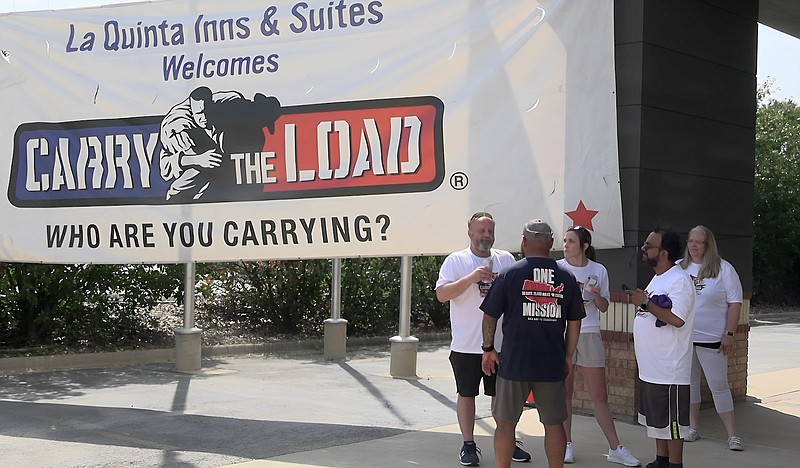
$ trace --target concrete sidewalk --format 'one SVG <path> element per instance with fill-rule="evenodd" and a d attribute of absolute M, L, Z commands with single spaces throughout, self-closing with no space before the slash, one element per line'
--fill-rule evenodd
<path fill-rule="evenodd" d="M 684 445 L 684 462 L 686 467 L 796 467 L 800 458 L 800 366 L 750 376 L 747 401 L 736 404 L 737 429 L 745 445 L 745 452 L 734 452 L 727 450 L 724 427 L 713 409 L 701 411 L 701 440 Z M 398 468 L 411 466 L 434 467 L 460 466 L 456 457 L 460 444 L 460 433 L 456 423 L 353 444 L 344 445 L 233 465 L 237 468 L 283 468 L 326 467 L 368 468 L 376 466 Z M 594 418 L 574 415 L 573 426 L 576 466 L 594 467 L 611 466 L 605 461 L 608 446 Z M 543 451 L 543 431 L 535 408 L 525 411 L 518 427 L 523 436 L 525 447 L 534 456 L 531 464 L 514 463 L 513 466 L 548 466 Z M 655 458 L 654 442 L 647 438 L 643 427 L 618 421 L 616 425 L 619 438 L 645 465 Z M 483 453 L 482 466 L 495 467 L 491 435 L 494 427 L 492 417 L 485 417 L 476 422 L 476 440 Z M 772 359 L 772 365 L 800 365 L 797 351 Z M 759 331 L 772 341 L 776 330 L 766 328 Z M 800 328 L 785 334 L 800 338 Z"/>
<path fill-rule="evenodd" d="M 0 376 L 0 466 L 29 467 L 365 467 L 457 467 L 461 439 L 455 420 L 455 394 L 446 344 L 420 344 L 416 380 L 392 379 L 388 374 L 390 357 L 388 341 L 385 347 L 349 351 L 346 362 L 324 362 L 320 353 L 286 356 L 241 356 L 206 360 L 200 373 L 177 373 L 170 364 L 147 364 L 108 368 L 28 373 Z M 751 328 L 749 397 L 736 405 L 737 425 L 745 447 L 744 453 L 726 450 L 724 428 L 712 409 L 702 411 L 701 440 L 685 445 L 686 467 L 795 467 L 800 459 L 800 352 L 800 325 L 776 324 Z M 605 459 L 608 448 L 594 418 L 574 416 L 575 466 L 611 466 Z M 514 466 L 546 466 L 542 448 L 543 432 L 535 409 L 526 410 L 519 427 L 526 449 L 534 455 L 533 463 Z M 654 444 L 639 425 L 616 422 L 621 441 L 645 464 L 654 459 Z M 493 467 L 492 430 L 488 396 L 478 398 L 477 441 L 483 453 L 483 467 Z"/>

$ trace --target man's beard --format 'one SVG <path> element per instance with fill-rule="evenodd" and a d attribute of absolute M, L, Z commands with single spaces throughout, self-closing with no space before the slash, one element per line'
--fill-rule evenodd
<path fill-rule="evenodd" d="M 658 264 L 658 258 L 652 258 L 648 256 L 644 256 L 642 260 L 645 264 L 652 268 L 655 268 Z"/>
<path fill-rule="evenodd" d="M 476 249 L 481 252 L 490 252 L 492 247 L 493 243 L 488 243 L 480 241 L 479 240 L 476 244 Z"/>

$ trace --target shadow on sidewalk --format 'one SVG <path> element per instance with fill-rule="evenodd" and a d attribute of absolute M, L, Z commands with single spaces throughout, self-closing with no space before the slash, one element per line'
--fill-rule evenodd
<path fill-rule="evenodd" d="M 313 450 L 397 435 L 408 431 L 392 428 L 264 420 L 252 420 L 149 410 L 61 404 L 0 401 L 0 435 L 19 438 L 160 450 L 165 452 L 176 451 L 204 452 L 253 459 L 270 458 L 303 450 Z"/>

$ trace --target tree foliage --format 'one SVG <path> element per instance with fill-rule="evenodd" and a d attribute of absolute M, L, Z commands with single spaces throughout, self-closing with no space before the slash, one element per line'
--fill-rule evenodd
<path fill-rule="evenodd" d="M 303 261 L 265 261 L 203 264 L 198 266 L 201 301 L 208 319 L 219 326 L 235 326 L 260 334 L 315 334 L 321 330 L 325 316 L 329 308 L 330 271 L 329 262 L 322 260 L 307 260 Z"/>
<path fill-rule="evenodd" d="M 399 322 L 400 290 L 400 258 L 365 258 L 363 259 L 348 259 L 343 262 L 342 275 L 342 317 L 348 320 L 348 329 L 350 333 L 363 336 L 385 335 L 397 332 Z M 438 257 L 415 257 L 412 264 L 411 305 L 411 320 L 412 328 L 418 330 L 439 330 L 449 325 L 448 309 L 435 298 L 434 288 L 442 258 Z"/>
<path fill-rule="evenodd" d="M 0 273 L 0 344 L 4 348 L 59 345 L 95 349 L 134 348 L 143 346 L 171 330 L 164 330 L 151 312 L 159 301 L 182 302 L 184 265 L 54 265 L 8 264 Z M 206 329 L 231 330 L 268 337 L 277 335 L 322 336 L 325 319 L 331 316 L 331 260 L 298 260 L 200 264 L 197 268 L 196 301 L 199 326 Z M 400 258 L 343 259 L 342 274 L 341 316 L 348 320 L 348 334 L 360 336 L 391 335 L 397 332 L 399 316 L 400 279 Z M 412 290 L 412 328 L 418 331 L 445 328 L 449 323 L 446 305 L 437 302 L 433 290 L 441 257 L 419 257 L 414 259 Z"/>
<path fill-rule="evenodd" d="M 4 266 L 0 281 L 0 340 L 7 347 L 50 345 L 84 346 L 90 348 L 124 347 L 131 348 L 148 341 L 157 329 L 150 312 L 160 299 L 176 297 L 181 286 L 180 273 L 176 266 L 126 265 L 65 265 L 9 264 Z"/>
<path fill-rule="evenodd" d="M 208 264 L 198 267 L 200 290 L 207 320 L 214 322 L 217 326 L 235 326 L 265 335 L 282 334 L 319 336 L 322 332 L 325 319 L 331 315 L 331 260 L 298 260 L 294 261 L 270 261 Z M 386 335 L 397 331 L 399 316 L 400 278 L 400 258 L 358 258 L 342 260 L 341 317 L 348 320 L 348 334 L 360 336 Z M 412 324 L 418 329 L 439 328 L 447 323 L 442 318 L 447 316 L 445 306 L 437 302 L 432 290 L 438 273 L 439 257 L 419 257 L 414 259 L 412 291 Z"/>
<path fill-rule="evenodd" d="M 800 106 L 792 100 L 776 100 L 771 97 L 772 81 L 767 81 L 759 87 L 758 94 L 759 101 L 756 122 L 756 156 L 754 214 L 754 301 L 777 304 L 793 302 L 800 299 Z"/>

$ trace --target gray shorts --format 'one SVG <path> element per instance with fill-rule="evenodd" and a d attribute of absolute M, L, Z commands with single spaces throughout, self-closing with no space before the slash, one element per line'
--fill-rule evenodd
<path fill-rule="evenodd" d="M 540 422 L 545 425 L 560 425 L 567 419 L 566 404 L 566 391 L 564 381 L 554 382 L 527 382 L 506 380 L 498 375 L 496 383 L 496 395 L 492 404 L 492 413 L 495 418 L 506 419 L 518 422 L 520 418 L 526 401 L 531 391 L 533 391 L 539 416 Z"/>
<path fill-rule="evenodd" d="M 657 439 L 676 440 L 685 438 L 689 431 L 690 385 L 666 384 L 655 384 L 640 380 L 640 400 L 638 422 L 647 428 L 648 437 Z"/>
<path fill-rule="evenodd" d="M 605 367 L 605 350 L 600 333 L 581 333 L 578 342 L 576 350 L 573 356 L 573 363 L 583 367 L 592 368 L 601 368 Z"/>

